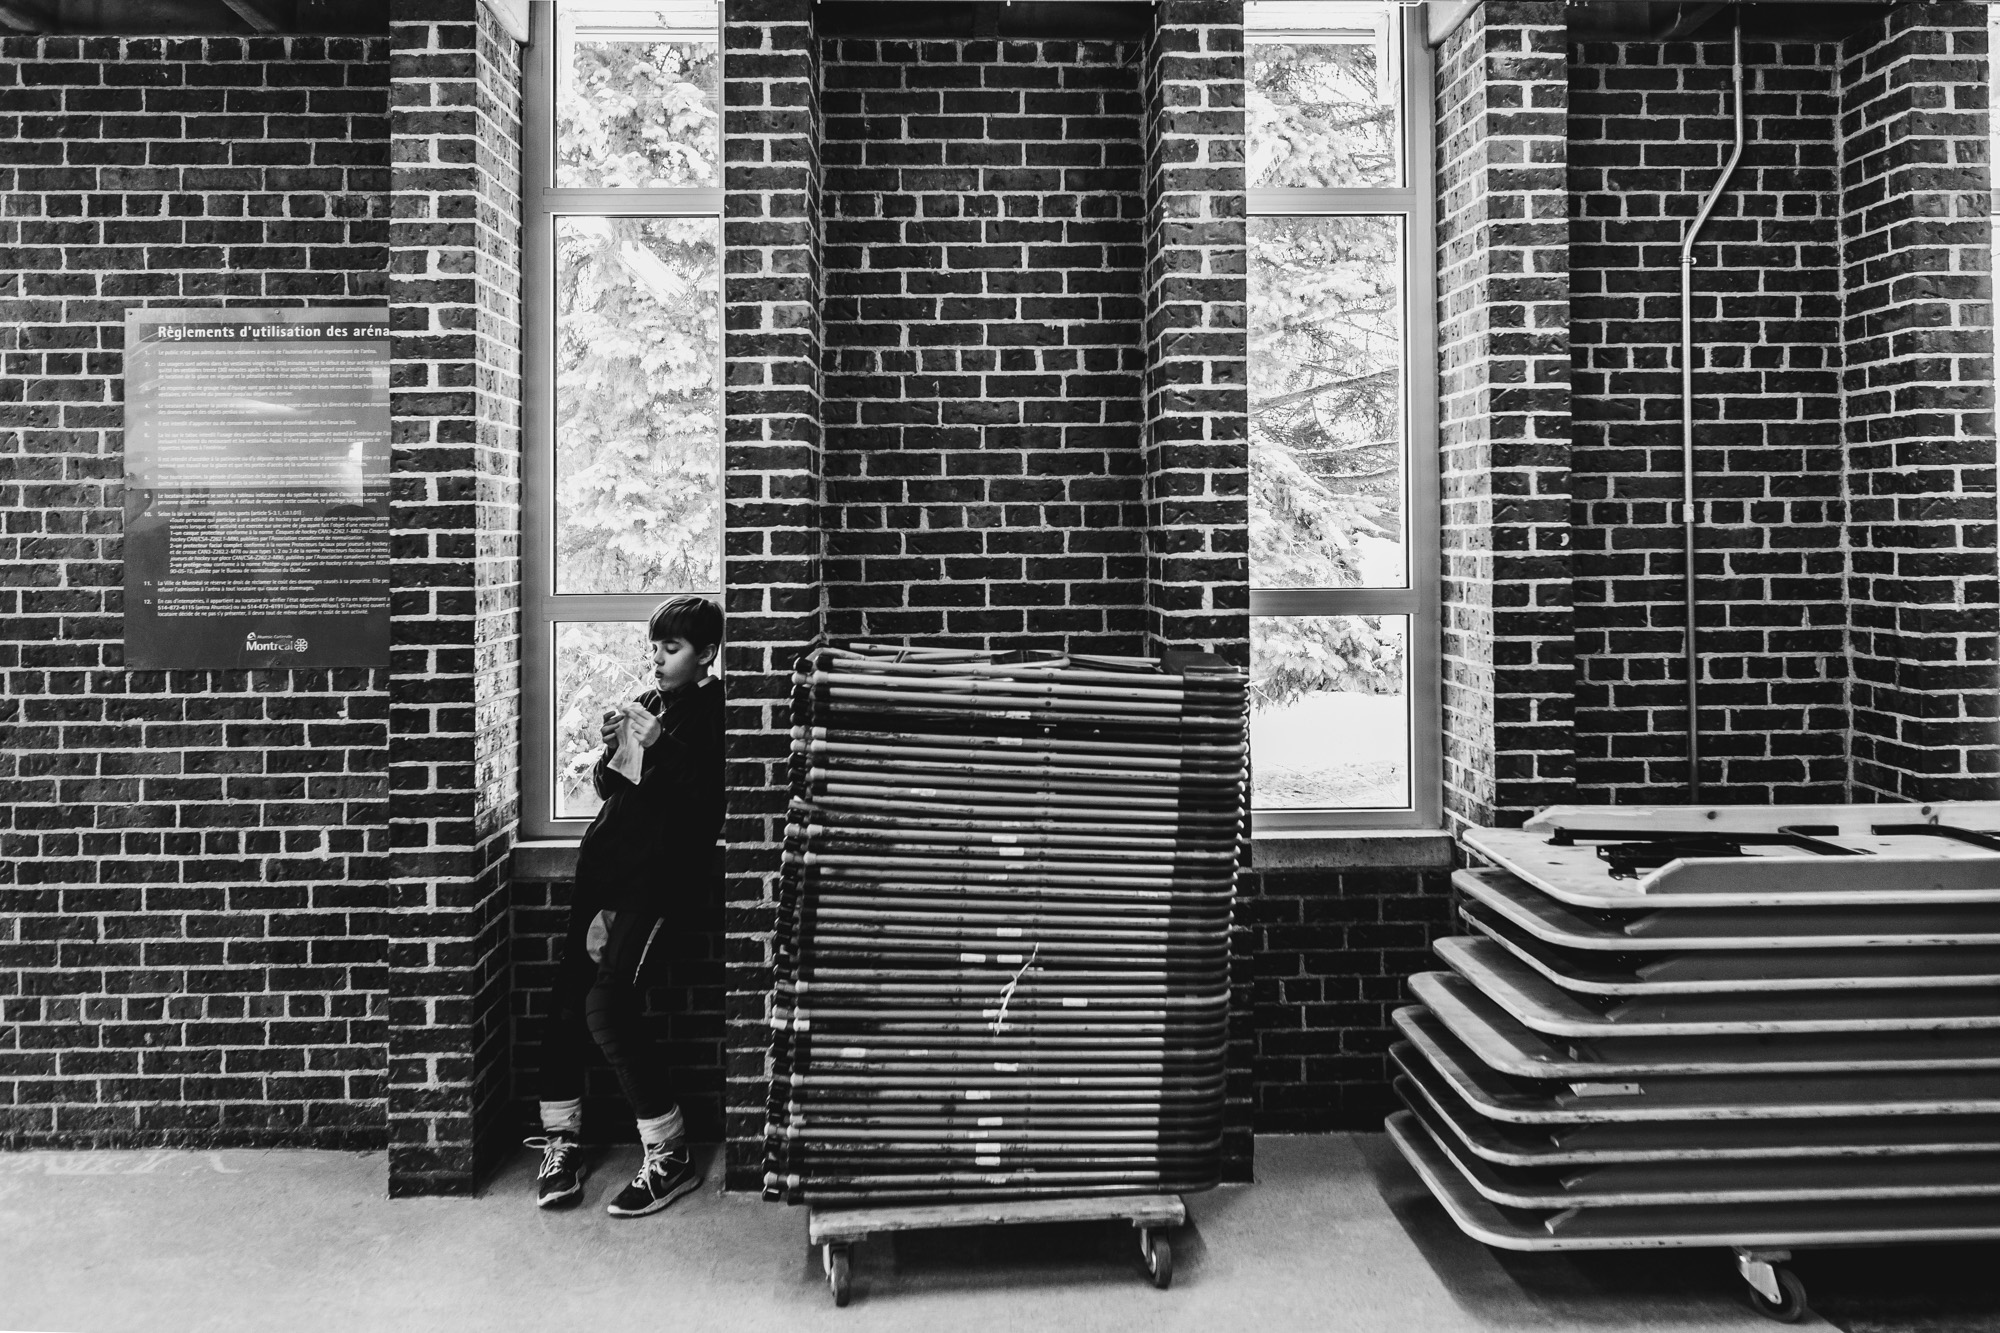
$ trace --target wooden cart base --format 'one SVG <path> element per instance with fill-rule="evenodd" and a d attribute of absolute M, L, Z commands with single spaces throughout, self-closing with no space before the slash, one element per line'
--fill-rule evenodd
<path fill-rule="evenodd" d="M 1061 1198 L 844 1208 L 808 1208 L 808 1241 L 818 1249 L 822 1266 L 837 1306 L 847 1306 L 851 1293 L 851 1247 L 876 1233 L 1007 1224 L 1094 1221 L 1125 1221 L 1137 1229 L 1141 1257 L 1152 1284 L 1164 1290 L 1171 1284 L 1173 1265 L 1170 1230 L 1186 1222 L 1186 1207 L 1179 1195 L 1138 1195 L 1132 1196 Z"/>

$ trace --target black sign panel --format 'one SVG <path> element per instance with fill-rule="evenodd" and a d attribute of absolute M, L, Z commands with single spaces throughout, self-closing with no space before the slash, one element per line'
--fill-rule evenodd
<path fill-rule="evenodd" d="M 389 658 L 389 341 L 385 309 L 346 308 L 318 310 L 128 310 L 126 328 L 125 660 L 130 668 L 387 666 Z"/>

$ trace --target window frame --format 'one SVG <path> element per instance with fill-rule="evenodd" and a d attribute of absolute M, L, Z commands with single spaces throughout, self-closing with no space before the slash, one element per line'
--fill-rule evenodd
<path fill-rule="evenodd" d="M 555 635 L 559 623 L 644 623 L 658 604 L 682 589 L 623 594 L 557 593 L 555 586 L 556 471 L 555 420 L 555 245 L 558 220 L 564 217 L 708 218 L 717 224 L 719 284 L 724 190 L 720 187 L 560 188 L 555 185 L 555 131 L 561 42 L 554 0 L 536 0 L 529 6 L 531 42 L 523 49 L 522 112 L 522 259 L 521 618 L 521 838 L 535 840 L 581 837 L 590 817 L 558 817 L 555 769 Z M 719 90 L 723 76 L 722 3 L 715 7 Z M 721 601 L 727 597 L 727 561 L 721 559 L 718 589 L 697 591 Z M 718 401 L 725 388 L 720 345 L 716 348 Z M 718 448 L 718 497 L 723 493 L 723 466 Z M 718 523 L 717 547 L 723 551 L 725 536 Z"/>
<path fill-rule="evenodd" d="M 1246 189 L 1247 218 L 1360 215 L 1401 217 L 1403 232 L 1405 435 L 1405 588 L 1260 589 L 1251 578 L 1249 616 L 1399 615 L 1407 617 L 1405 659 L 1411 805 L 1402 808 L 1340 809 L 1252 809 L 1256 832 L 1424 830 L 1442 828 L 1441 571 L 1433 138 L 1433 70 L 1421 7 L 1392 7 L 1390 19 L 1398 45 L 1399 107 L 1403 149 L 1400 187 Z"/>

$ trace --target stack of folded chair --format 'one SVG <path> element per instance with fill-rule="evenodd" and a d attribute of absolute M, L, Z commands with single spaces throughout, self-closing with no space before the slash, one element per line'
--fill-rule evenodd
<path fill-rule="evenodd" d="M 776 942 L 766 1196 L 798 1203 L 928 1202 L 1195 1191 L 1218 1180 L 1229 982 L 1228 939 L 1246 796 L 1245 674 L 1201 655 L 1183 661 L 859 646 L 815 648 L 794 675 L 791 800 Z"/>

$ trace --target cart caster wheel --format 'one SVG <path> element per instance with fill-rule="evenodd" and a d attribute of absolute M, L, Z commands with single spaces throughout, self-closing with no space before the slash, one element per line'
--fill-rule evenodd
<path fill-rule="evenodd" d="M 848 1306 L 851 1296 L 851 1269 L 850 1244 L 827 1242 L 820 1245 L 820 1255 L 823 1271 L 837 1307 Z"/>
<path fill-rule="evenodd" d="M 847 1246 L 830 1247 L 824 1259 L 829 1286 L 836 1306 L 843 1308 L 849 1304 L 851 1296 L 851 1262 Z"/>
<path fill-rule="evenodd" d="M 1780 1289 L 1780 1297 L 1774 1301 L 1754 1286 L 1750 1287 L 1748 1294 L 1753 1307 L 1760 1313 L 1778 1322 L 1787 1323 L 1797 1322 L 1807 1310 L 1806 1291 L 1801 1281 L 1789 1268 L 1775 1267 L 1773 1273 Z"/>
<path fill-rule="evenodd" d="M 1163 1290 L 1170 1288 L 1173 1275 L 1173 1254 L 1170 1240 L 1164 1231 L 1146 1228 L 1140 1230 L 1140 1247 L 1149 1279 L 1156 1288 Z"/>

